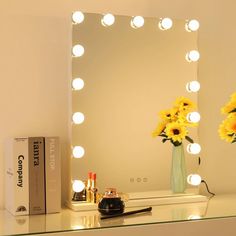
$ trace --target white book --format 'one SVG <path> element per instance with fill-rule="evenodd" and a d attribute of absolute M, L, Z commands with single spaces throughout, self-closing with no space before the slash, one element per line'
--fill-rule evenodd
<path fill-rule="evenodd" d="M 6 188 L 5 195 L 6 193 L 5 202 L 5 207 L 11 214 L 16 215 L 29 215 L 29 181 L 28 183 L 29 176 L 28 147 L 28 138 L 12 138 L 7 141 L 5 149 L 5 169 L 6 179 L 5 177 L 6 184 Z"/>
<path fill-rule="evenodd" d="M 60 148 L 59 137 L 45 137 L 45 172 L 46 194 L 46 213 L 53 213 L 60 212 L 61 210 L 61 167 Z"/>

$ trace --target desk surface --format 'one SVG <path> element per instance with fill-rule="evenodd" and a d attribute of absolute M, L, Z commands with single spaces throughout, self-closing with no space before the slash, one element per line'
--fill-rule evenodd
<path fill-rule="evenodd" d="M 101 220 L 100 215 L 97 211 L 89 211 L 77 212 L 67 209 L 62 209 L 61 213 L 54 214 L 27 216 L 19 216 L 15 217 L 6 211 L 0 211 L 0 235 L 28 235 L 36 233 L 43 233 L 64 232 L 94 229 L 99 229 L 116 227 L 140 225 L 157 224 L 183 221 L 200 220 L 236 216 L 236 194 L 230 194 L 226 195 L 221 195 L 215 196 L 206 202 L 192 203 L 177 204 L 154 206 L 151 213 L 144 213 L 137 215 Z M 141 208 L 129 208 L 127 211 L 139 209 Z"/>

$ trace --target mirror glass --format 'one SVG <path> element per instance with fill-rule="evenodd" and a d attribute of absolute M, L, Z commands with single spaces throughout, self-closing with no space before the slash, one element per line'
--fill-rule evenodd
<path fill-rule="evenodd" d="M 82 146 L 85 152 L 83 158 L 73 158 L 71 163 L 72 179 L 86 180 L 89 171 L 97 172 L 97 183 L 99 191 L 104 192 L 105 187 L 115 187 L 120 192 L 138 192 L 170 189 L 170 178 L 172 147 L 172 143 L 163 143 L 160 137 L 153 138 L 152 133 L 156 126 L 159 119 L 158 114 L 161 110 L 172 108 L 173 104 L 177 97 L 184 96 L 197 103 L 197 93 L 190 93 L 186 91 L 186 84 L 190 81 L 197 80 L 197 62 L 188 62 L 185 58 L 187 52 L 197 49 L 197 32 L 188 32 L 185 28 L 186 20 L 173 20 L 173 26 L 168 30 L 161 30 L 158 25 L 160 19 L 145 17 L 144 25 L 139 28 L 133 28 L 130 23 L 132 16 L 115 16 L 115 23 L 107 27 L 101 24 L 102 15 L 86 13 L 83 23 L 73 24 L 72 45 L 82 45 L 84 49 L 84 55 L 77 57 L 72 57 L 72 79 L 81 78 L 85 82 L 82 90 L 72 90 L 72 113 L 79 112 L 84 113 L 84 122 L 80 124 L 72 124 L 72 146 Z M 190 155 L 185 151 L 187 174 L 197 172 L 198 164 L 196 156 Z M 189 135 L 197 143 L 197 127 L 191 130 Z M 188 145 L 184 140 L 184 148 Z"/>

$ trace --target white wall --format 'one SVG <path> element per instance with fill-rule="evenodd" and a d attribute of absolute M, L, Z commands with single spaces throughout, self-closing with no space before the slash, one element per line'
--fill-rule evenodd
<path fill-rule="evenodd" d="M 173 1 L 169 0 L 99 0 L 44 0 L 40 1 L 24 0 L 0 0 L 0 27 L 1 31 L 0 44 L 0 79 L 1 83 L 0 102 L 1 115 L 0 122 L 0 137 L 1 141 L 0 152 L 0 207 L 3 207 L 4 200 L 3 143 L 6 137 L 22 135 L 58 135 L 62 138 L 63 150 L 63 165 L 62 178 L 63 199 L 65 199 L 68 182 L 69 159 L 66 150 L 68 143 L 68 128 L 69 94 L 68 89 L 69 73 L 70 13 L 76 9 L 91 12 L 112 12 L 118 14 L 125 14 L 151 16 L 169 16 L 175 18 L 198 18 L 202 24 L 199 34 L 199 48 L 201 52 L 201 58 L 199 66 L 199 79 L 202 85 L 199 101 L 202 118 L 200 130 L 201 143 L 203 148 L 202 155 L 202 164 L 201 171 L 204 177 L 209 183 L 211 189 L 217 193 L 236 191 L 236 185 L 233 181 L 236 177 L 235 169 L 236 163 L 234 145 L 228 145 L 219 139 L 217 133 L 218 125 L 222 118 L 219 111 L 220 107 L 225 103 L 230 93 L 235 90 L 233 82 L 236 75 L 235 65 L 236 61 L 236 32 L 234 24 L 236 19 L 235 12 L 236 2 L 232 0 L 200 0 L 196 1 L 186 0 Z"/>

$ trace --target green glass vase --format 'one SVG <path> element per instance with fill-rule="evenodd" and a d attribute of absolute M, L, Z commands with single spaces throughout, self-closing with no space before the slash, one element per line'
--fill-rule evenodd
<path fill-rule="evenodd" d="M 186 188 L 187 183 L 186 180 L 186 172 L 185 157 L 184 153 L 183 144 L 179 144 L 181 145 L 175 146 L 173 145 L 172 155 L 172 159 L 171 178 L 171 189 L 173 193 L 184 193 Z"/>

